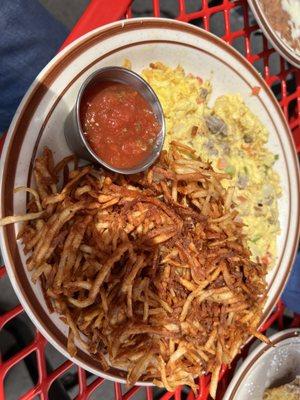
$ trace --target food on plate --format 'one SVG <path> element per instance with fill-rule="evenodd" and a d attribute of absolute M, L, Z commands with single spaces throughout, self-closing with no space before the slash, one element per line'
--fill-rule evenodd
<path fill-rule="evenodd" d="M 274 170 L 274 166 L 279 156 L 270 152 L 266 146 L 268 139 L 268 131 L 246 105 L 240 95 L 232 94 L 225 94 L 217 98 L 211 108 L 209 103 L 212 86 L 210 81 L 204 81 L 200 78 L 186 73 L 182 67 L 171 68 L 159 62 L 154 62 L 142 74 L 155 91 L 161 103 L 164 112 L 166 124 L 166 132 L 165 149 L 169 148 L 169 143 L 173 140 L 177 140 L 194 148 L 196 152 L 203 160 L 211 162 L 213 167 L 218 171 L 231 175 L 232 181 L 225 180 L 221 182 L 223 186 L 234 185 L 236 189 L 233 196 L 233 200 L 236 204 L 240 217 L 245 225 L 243 231 L 247 237 L 247 244 L 251 251 L 254 260 L 258 257 L 261 262 L 269 266 L 274 266 L 276 258 L 276 239 L 279 232 L 278 209 L 277 198 L 282 194 L 278 175 Z M 260 95 L 258 89 L 254 87 L 256 95 Z M 253 92 L 249 90 L 249 97 Z"/>
<path fill-rule="evenodd" d="M 293 381 L 289 383 L 275 388 L 267 389 L 264 394 L 263 400 L 299 400 L 300 398 L 300 377 L 295 377 L 297 378 Z"/>
<path fill-rule="evenodd" d="M 295 52 L 300 53 L 300 4 L 299 0 L 275 0 L 271 1 L 267 0 L 260 0 L 261 5 L 271 26 L 286 44 L 290 46 Z"/>
<path fill-rule="evenodd" d="M 157 385 L 172 391 L 179 385 L 190 385 L 196 392 L 197 386 L 194 379 L 206 372 L 212 372 L 210 394 L 215 397 L 219 373 L 223 364 L 229 364 L 250 335 L 266 340 L 257 330 L 266 296 L 266 265 L 251 260 L 241 222 L 233 203 L 234 189 L 229 183 L 227 190 L 220 183 L 231 175 L 215 171 L 209 163 L 202 161 L 193 149 L 177 141 L 169 142 L 168 151 L 163 151 L 155 165 L 143 173 L 125 176 L 98 169 L 90 165 L 79 168 L 73 156 L 67 157 L 54 166 L 53 155 L 48 149 L 35 161 L 34 172 L 37 189 L 29 189 L 33 195 L 28 204 L 27 211 L 32 219 L 24 224 L 18 235 L 24 246 L 24 252 L 28 255 L 27 266 L 35 283 L 39 279 L 50 311 L 56 311 L 69 327 L 68 350 L 73 356 L 76 352 L 76 344 L 90 352 L 101 364 L 105 371 L 111 365 L 128 371 L 127 380 L 130 385 L 139 380 L 151 380 Z M 68 165 L 74 161 L 76 167 L 70 171 Z"/>
<path fill-rule="evenodd" d="M 95 154 L 111 166 L 122 169 L 129 169 L 137 166 L 144 162 L 152 153 L 159 132 L 161 128 L 150 106 L 141 94 L 133 88 L 125 84 L 114 82 L 99 82 L 91 85 L 86 88 L 83 94 L 80 105 L 80 115 L 82 130 L 91 148 Z"/>

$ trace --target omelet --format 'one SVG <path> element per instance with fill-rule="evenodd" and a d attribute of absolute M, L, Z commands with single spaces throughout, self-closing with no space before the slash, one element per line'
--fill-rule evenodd
<path fill-rule="evenodd" d="M 267 129 L 247 106 L 239 94 L 225 94 L 217 98 L 212 108 L 207 105 L 213 88 L 210 81 L 205 81 L 199 77 L 187 74 L 181 66 L 172 68 L 157 61 L 142 71 L 142 75 L 155 91 L 161 103 L 164 112 L 166 124 L 166 137 L 164 148 L 168 149 L 171 140 L 177 140 L 193 147 L 202 159 L 211 162 L 214 168 L 231 176 L 230 180 L 224 178 L 223 185 L 226 189 L 230 186 L 235 188 L 233 198 L 244 224 L 244 232 L 247 238 L 247 243 L 254 260 L 258 259 L 263 263 L 269 266 L 274 265 L 276 258 L 276 238 L 280 231 L 278 213 L 278 199 L 281 194 L 281 190 L 279 177 L 273 167 L 279 156 L 267 150 L 268 133 Z"/>

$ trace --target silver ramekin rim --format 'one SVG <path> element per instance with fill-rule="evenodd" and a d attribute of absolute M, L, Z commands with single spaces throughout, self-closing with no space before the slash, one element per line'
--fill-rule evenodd
<path fill-rule="evenodd" d="M 150 167 L 158 158 L 162 150 L 166 134 L 166 126 L 162 106 L 156 94 L 152 88 L 140 75 L 133 71 L 120 66 L 111 66 L 107 67 L 103 67 L 98 69 L 88 76 L 82 84 L 77 95 L 75 106 L 76 110 L 76 122 L 79 133 L 86 148 L 92 158 L 102 166 L 113 172 L 127 175 L 134 174 L 144 171 Z M 156 104 L 159 111 L 159 113 L 153 111 L 160 123 L 161 128 L 157 136 L 156 144 L 157 146 L 154 152 L 146 159 L 144 163 L 136 167 L 125 169 L 117 168 L 112 166 L 100 158 L 92 149 L 87 141 L 80 122 L 80 107 L 83 94 L 88 85 L 100 74 L 111 70 L 130 75 L 136 80 L 140 81 L 145 86 L 145 90 L 149 91 L 154 99 L 151 105 Z M 136 87 L 135 89 L 141 94 L 143 94 Z M 109 79 L 106 81 L 114 81 L 114 79 Z"/>

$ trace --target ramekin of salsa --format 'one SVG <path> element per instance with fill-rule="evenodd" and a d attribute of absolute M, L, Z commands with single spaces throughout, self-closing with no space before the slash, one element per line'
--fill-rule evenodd
<path fill-rule="evenodd" d="M 82 158 L 99 163 L 112 171 L 127 174 L 137 173 L 146 169 L 156 160 L 162 148 L 165 135 L 165 126 L 162 108 L 156 95 L 149 85 L 137 74 L 122 67 L 106 67 L 95 72 L 84 82 L 79 92 L 76 103 L 72 112 L 67 119 L 65 126 L 65 134 L 69 147 Z"/>

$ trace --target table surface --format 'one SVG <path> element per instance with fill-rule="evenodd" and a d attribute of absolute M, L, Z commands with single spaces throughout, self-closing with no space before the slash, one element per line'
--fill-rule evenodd
<path fill-rule="evenodd" d="M 300 152 L 300 70 L 288 64 L 271 46 L 261 32 L 250 10 L 246 0 L 160 0 L 136 0 L 131 4 L 131 0 L 92 0 L 70 35 L 62 46 L 62 48 L 83 34 L 101 25 L 123 18 L 129 18 L 137 16 L 150 16 L 174 18 L 199 26 L 216 34 L 243 54 L 260 72 L 275 94 L 290 125 L 298 152 Z M 0 399 L 42 399 L 66 400 L 73 398 L 80 400 L 92 399 L 119 400 L 157 399 L 166 400 L 171 399 L 204 400 L 208 399 L 208 375 L 199 379 L 199 391 L 196 396 L 186 388 L 178 388 L 175 393 L 169 393 L 158 389 L 133 387 L 128 389 L 123 385 L 106 381 L 100 378 L 87 373 L 55 352 L 42 336 L 31 324 L 25 314 L 21 305 L 15 307 L 2 313 L 0 317 Z M 29 388 L 24 386 L 22 393 L 18 394 L 13 393 L 10 384 L 10 392 L 7 392 L 7 380 L 13 381 L 15 372 L 21 363 L 26 365 L 31 377 L 32 384 Z M 273 314 L 263 328 L 275 327 L 275 329 L 300 325 L 300 318 L 296 317 L 288 323 L 283 317 L 284 306 L 280 301 Z M 18 333 L 23 333 L 23 337 L 8 355 L 3 355 L 1 343 L 5 340 L 7 332 L 18 338 Z M 218 399 L 221 399 L 235 368 L 228 370 L 224 368 L 221 372 Z M 0 270 L 0 280 L 7 279 L 4 265 Z M 239 357 L 246 357 L 248 347 Z"/>

